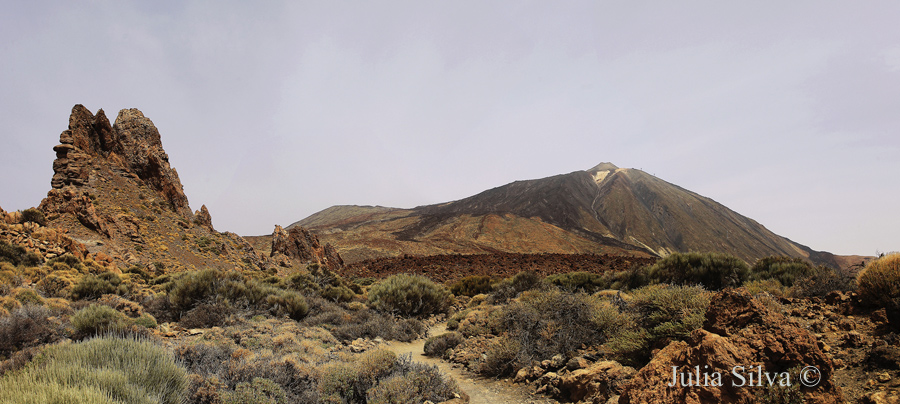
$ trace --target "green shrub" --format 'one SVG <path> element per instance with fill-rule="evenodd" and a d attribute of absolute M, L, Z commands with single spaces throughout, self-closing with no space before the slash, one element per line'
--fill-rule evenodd
<path fill-rule="evenodd" d="M 326 299 L 337 302 L 349 302 L 355 295 L 353 291 L 349 288 L 343 285 L 339 286 L 333 286 L 329 285 L 324 288 L 321 292 L 321 296 Z"/>
<path fill-rule="evenodd" d="M 394 369 L 397 358 L 393 352 L 379 349 L 377 350 L 369 351 L 361 355 L 352 363 L 341 362 L 328 364 L 323 368 L 319 386 L 320 394 L 325 397 L 338 397 L 349 403 L 365 403 L 366 392 L 379 381 L 391 373 Z"/>
<path fill-rule="evenodd" d="M 268 379 L 256 377 L 250 383 L 244 382 L 237 384 L 234 391 L 222 394 L 222 398 L 223 404 L 277 404 L 288 403 L 287 395 L 281 386 Z"/>
<path fill-rule="evenodd" d="M 811 276 L 816 272 L 816 268 L 809 263 L 799 258 L 795 258 L 783 256 L 772 256 L 759 259 L 750 270 L 750 280 L 761 280 L 774 279 L 786 287 L 790 287 L 794 285 L 795 281 Z"/>
<path fill-rule="evenodd" d="M 22 371 L 9 374 L 0 379 L 0 402 L 10 403 L 144 403 L 177 404 L 183 400 L 188 381 L 185 370 L 176 364 L 171 354 L 150 342 L 129 338 L 102 337 L 78 343 L 58 345 L 48 348 L 41 356 Z"/>
<path fill-rule="evenodd" d="M 22 218 L 23 222 L 31 222 L 36 223 L 42 226 L 47 226 L 47 221 L 44 214 L 41 210 L 34 208 L 29 208 L 22 211 Z"/>
<path fill-rule="evenodd" d="M 308 306 L 306 300 L 302 295 L 295 291 L 289 291 L 280 290 L 268 296 L 267 301 L 272 311 L 277 315 L 286 315 L 291 318 L 298 321 L 304 318 L 308 312 Z"/>
<path fill-rule="evenodd" d="M 0 241 L 0 262 L 8 262 L 15 266 L 38 266 L 43 260 L 40 255 L 26 250 L 23 246 L 9 244 L 4 241 Z"/>
<path fill-rule="evenodd" d="M 489 293 L 492 291 L 492 282 L 491 277 L 482 275 L 472 275 L 460 279 L 453 283 L 450 288 L 451 293 L 457 296 L 472 296 Z"/>
<path fill-rule="evenodd" d="M 92 304 L 82 309 L 77 311 L 71 318 L 72 325 L 79 334 L 86 336 L 96 335 L 100 333 L 113 332 L 122 330 L 128 325 L 129 321 L 125 315 L 108 306 L 96 304 Z"/>
<path fill-rule="evenodd" d="M 620 362 L 642 366 L 649 358 L 652 349 L 665 347 L 672 340 L 683 340 L 693 331 L 702 326 L 711 297 L 711 293 L 698 286 L 683 286 L 658 284 L 644 287 L 633 291 L 630 300 L 624 308 L 624 313 L 630 317 L 623 328 L 613 335 L 607 346 Z"/>
<path fill-rule="evenodd" d="M 860 299 L 864 304 L 875 307 L 883 307 L 890 311 L 900 311 L 900 253 L 893 253 L 879 258 L 869 263 L 859 274 L 857 280 L 857 286 Z"/>
<path fill-rule="evenodd" d="M 446 311 L 449 305 L 449 291 L 444 287 L 433 282 L 426 277 L 417 275 L 398 274 L 391 276 L 372 286 L 369 292 L 369 304 L 377 310 L 409 316 L 422 316 Z"/>
<path fill-rule="evenodd" d="M 751 295 L 756 296 L 762 293 L 767 293 L 777 297 L 785 297 L 787 290 L 777 279 L 761 279 L 759 280 L 753 280 L 744 284 L 744 286 Z"/>
<path fill-rule="evenodd" d="M 465 340 L 461 334 L 456 332 L 450 332 L 428 338 L 424 345 L 424 352 L 426 356 L 441 357 L 446 357 L 448 350 L 453 349 Z"/>
<path fill-rule="evenodd" d="M 608 288 L 608 282 L 602 275 L 586 272 L 572 272 L 568 273 L 551 275 L 545 278 L 545 282 L 566 291 L 573 292 L 581 291 L 590 294 L 594 293 L 600 290 Z"/>
<path fill-rule="evenodd" d="M 680 285 L 701 285 L 710 290 L 719 290 L 729 287 L 737 287 L 741 285 L 748 279 L 749 271 L 747 264 L 735 257 L 729 255 L 717 253 L 675 253 L 640 271 L 645 285 L 662 283 Z"/>
<path fill-rule="evenodd" d="M 623 324 L 625 320 L 611 304 L 582 293 L 575 294 L 556 290 L 523 293 L 518 302 L 510 303 L 502 312 L 499 328 L 506 331 L 509 338 L 520 347 L 517 351 L 516 366 L 526 366 L 534 360 L 539 361 L 549 359 L 555 355 L 568 353 L 585 346 L 598 345 L 606 341 L 608 335 L 614 334 Z"/>
<path fill-rule="evenodd" d="M 117 274 L 110 272 L 105 272 L 98 275 L 89 274 L 82 277 L 75 285 L 72 289 L 71 296 L 73 300 L 90 299 L 94 299 L 98 298 L 104 294 L 118 294 L 122 295 L 128 292 L 127 286 L 123 284 L 122 280 Z"/>
<path fill-rule="evenodd" d="M 522 271 L 510 278 L 505 279 L 494 286 L 494 290 L 490 296 L 492 300 L 499 302 L 505 302 L 513 298 L 517 297 L 520 293 L 540 287 L 542 281 L 534 271 Z"/>
<path fill-rule="evenodd" d="M 38 306 L 43 305 L 43 299 L 33 289 L 21 288 L 15 292 L 15 297 L 21 304 L 25 305 L 29 304 Z"/>

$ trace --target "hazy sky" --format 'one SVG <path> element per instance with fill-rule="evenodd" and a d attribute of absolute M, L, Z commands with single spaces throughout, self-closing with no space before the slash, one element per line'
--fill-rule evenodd
<path fill-rule="evenodd" d="M 9 211 L 38 205 L 51 186 L 53 148 L 74 104 L 81 103 L 93 112 L 103 108 L 112 120 L 121 108 L 138 108 L 154 122 L 194 210 L 206 203 L 217 229 L 245 235 L 269 234 L 275 224 L 287 225 L 334 204 L 356 204 L 410 207 L 459 199 L 505 183 L 586 169 L 605 161 L 644 171 L 713 199 L 799 243 L 840 254 L 866 254 L 900 249 L 900 1 L 756 1 L 738 2 L 638 1 L 351 1 L 123 1 L 1 1 L 0 32 L 0 206 Z"/>

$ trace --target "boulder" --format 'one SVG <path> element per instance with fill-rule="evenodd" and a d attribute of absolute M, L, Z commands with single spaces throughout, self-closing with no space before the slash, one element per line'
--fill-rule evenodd
<path fill-rule="evenodd" d="M 843 403 L 842 391 L 832 380 L 833 362 L 820 348 L 814 336 L 801 326 L 777 312 L 771 311 L 744 290 L 726 289 L 713 297 L 702 329 L 694 331 L 686 341 L 675 341 L 658 352 L 647 365 L 640 369 L 621 395 L 619 403 L 648 403 L 652 402 L 685 403 L 721 402 L 726 403 L 754 403 L 758 401 L 756 394 L 771 382 L 778 384 L 786 380 L 794 386 L 800 382 L 796 374 L 785 373 L 791 370 L 797 371 L 812 366 L 818 370 L 818 375 L 807 374 L 807 380 L 817 376 L 819 381 L 814 387 L 799 387 L 807 403 Z"/>
<path fill-rule="evenodd" d="M 611 397 L 622 393 L 622 390 L 636 372 L 634 368 L 622 365 L 614 361 L 601 361 L 593 364 L 589 367 L 562 374 L 559 379 L 557 387 L 560 393 L 559 398 L 575 402 L 587 399 L 592 402 L 605 402 Z"/>

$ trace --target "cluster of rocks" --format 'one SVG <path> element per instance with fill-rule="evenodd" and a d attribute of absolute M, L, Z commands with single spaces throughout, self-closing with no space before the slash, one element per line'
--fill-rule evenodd
<path fill-rule="evenodd" d="M 80 243 L 72 239 L 57 229 L 49 228 L 33 222 L 24 222 L 21 212 L 15 212 L 7 213 L 0 207 L 0 239 L 10 244 L 20 246 L 31 252 L 38 254 L 44 260 L 51 259 L 68 253 L 80 259 L 87 258 L 88 250 Z"/>
<path fill-rule="evenodd" d="M 330 244 L 322 245 L 316 235 L 299 226 L 292 227 L 286 230 L 280 226 L 276 225 L 272 235 L 271 256 L 280 267 L 292 267 L 295 260 L 304 263 L 315 263 L 334 271 L 342 269 L 344 262 L 334 247 Z"/>

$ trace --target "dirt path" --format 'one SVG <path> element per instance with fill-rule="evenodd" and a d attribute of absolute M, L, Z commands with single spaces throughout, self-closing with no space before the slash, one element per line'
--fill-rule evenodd
<path fill-rule="evenodd" d="M 384 347 L 398 354 L 411 354 L 414 361 L 435 365 L 445 374 L 450 375 L 456 382 L 459 387 L 469 395 L 471 404 L 509 403 L 514 404 L 549 404 L 558 402 L 541 396 L 531 396 L 528 387 L 514 384 L 508 381 L 480 377 L 437 358 L 427 357 L 423 355 L 425 339 L 420 339 L 407 343 L 392 341 L 387 343 Z M 441 323 L 429 329 L 428 335 L 439 335 L 446 332 L 446 323 Z"/>

